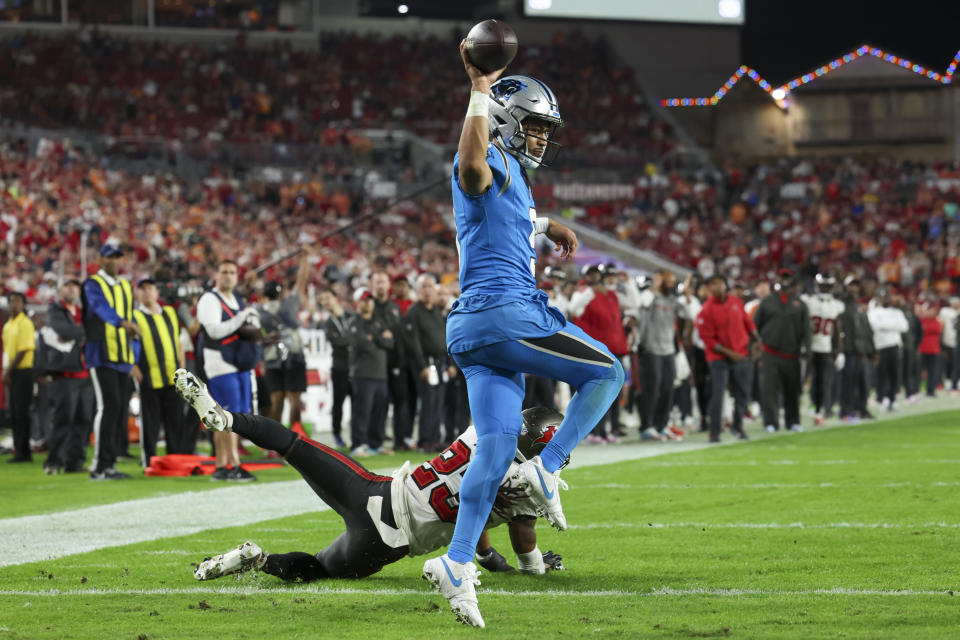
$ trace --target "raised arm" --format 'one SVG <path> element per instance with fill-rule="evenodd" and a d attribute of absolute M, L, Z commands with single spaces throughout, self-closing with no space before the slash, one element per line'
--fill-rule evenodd
<path fill-rule="evenodd" d="M 489 139 L 488 108 L 490 87 L 502 73 L 504 69 L 485 74 L 470 62 L 466 50 L 465 39 L 459 46 L 463 63 L 471 82 L 471 97 L 458 146 L 459 162 L 459 183 L 464 192 L 471 195 L 482 195 L 493 183 L 492 173 L 486 161 Z"/>
<path fill-rule="evenodd" d="M 294 289 L 301 301 L 305 299 L 307 295 L 307 286 L 309 275 L 309 266 L 310 248 L 305 245 L 301 253 L 297 276 Z"/>

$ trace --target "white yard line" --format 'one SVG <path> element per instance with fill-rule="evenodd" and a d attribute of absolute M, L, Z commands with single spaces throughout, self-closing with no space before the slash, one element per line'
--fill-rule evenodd
<path fill-rule="evenodd" d="M 834 460 L 824 459 L 820 460 L 814 459 L 806 460 L 777 459 L 762 461 L 748 459 L 744 460 L 662 461 L 650 462 L 648 466 L 665 468 L 670 467 L 757 467 L 762 465 L 781 466 L 806 465 L 821 466 L 864 465 L 903 465 L 903 460 L 892 459 L 872 460 L 862 460 L 842 459 Z M 913 460 L 910 464 L 921 465 L 960 465 L 960 459 L 928 459 Z"/>
<path fill-rule="evenodd" d="M 890 523 L 886 522 L 874 523 L 841 522 L 823 523 L 806 523 L 800 522 L 770 523 L 724 522 L 715 523 L 705 522 L 686 522 L 664 523 L 655 522 L 641 523 L 623 523 L 589 523 L 568 525 L 568 529 L 575 530 L 634 528 L 640 529 L 649 528 L 686 528 L 719 529 L 929 529 L 933 528 L 954 529 L 960 528 L 960 523 L 935 522 L 921 523 Z"/>
<path fill-rule="evenodd" d="M 928 483 L 898 482 L 875 484 L 848 483 L 842 484 L 825 482 L 823 483 L 741 483 L 690 484 L 649 483 L 643 484 L 607 483 L 590 484 L 576 483 L 576 489 L 595 489 L 599 488 L 633 490 L 709 490 L 713 489 L 722 490 L 734 489 L 739 490 L 796 489 L 815 489 L 834 488 L 847 490 L 852 489 L 901 488 L 959 487 L 960 482 L 932 482 Z"/>
<path fill-rule="evenodd" d="M 0 540 L 4 540 L 4 554 L 0 555 L 0 566 L 14 565 L 158 539 L 188 535 L 207 530 L 252 524 L 273 519 L 327 510 L 327 506 L 320 501 L 303 481 L 292 481 L 232 486 L 206 491 L 195 491 L 126 501 L 46 514 L 0 519 Z M 701 435 L 683 442 L 657 443 L 633 443 L 614 446 L 580 446 L 572 458 L 571 468 L 603 465 L 713 447 Z M 669 461 L 648 463 L 654 466 L 756 466 L 757 461 Z M 925 404 L 926 412 L 950 410 L 957 402 Z M 823 460 L 810 462 L 822 464 L 858 464 L 849 460 Z M 769 435 L 761 432 L 756 437 L 794 438 L 804 434 Z M 960 460 L 928 460 L 920 462 L 941 464 L 960 463 Z M 836 424 L 818 429 L 843 428 L 868 428 Z M 733 446 L 741 441 L 731 440 L 721 446 Z M 790 461 L 771 461 L 772 464 L 794 464 Z M 890 418 L 904 417 L 902 413 Z M 386 474 L 391 470 L 377 470 Z"/>
<path fill-rule="evenodd" d="M 839 587 L 829 588 L 782 590 L 774 589 L 723 589 L 707 588 L 679 589 L 661 587 L 648 591 L 602 590 L 524 590 L 488 589 L 481 587 L 478 591 L 485 596 L 534 597 L 627 597 L 632 598 L 655 597 L 711 596 L 722 597 L 756 596 L 771 597 L 830 595 L 861 596 L 952 596 L 954 592 L 947 590 L 930 590 L 900 589 L 896 590 L 854 589 Z M 423 595 L 426 590 L 406 589 L 372 589 L 328 587 L 309 585 L 292 585 L 280 588 L 202 586 L 182 588 L 131 589 L 0 590 L 0 596 L 53 597 L 76 596 L 100 596 L 121 595 L 134 596 L 157 595 L 312 595 L 382 595 L 386 596 Z"/>

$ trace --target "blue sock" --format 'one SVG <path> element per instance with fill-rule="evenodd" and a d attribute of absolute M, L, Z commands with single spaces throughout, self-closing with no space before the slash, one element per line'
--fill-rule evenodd
<path fill-rule="evenodd" d="M 564 419 L 556 433 L 540 454 L 545 469 L 552 473 L 559 469 L 571 452 L 594 428 L 621 392 L 624 381 L 624 370 L 619 361 L 615 360 L 613 366 L 605 370 L 604 374 L 581 385 L 569 403 Z"/>
<path fill-rule="evenodd" d="M 459 509 L 454 534 L 447 552 L 448 557 L 455 562 L 467 563 L 473 560 L 478 540 L 486 523 L 499 487 L 515 455 L 517 444 L 517 435 L 513 434 L 496 433 L 479 436 L 474 459 L 469 466 L 461 484 Z"/>

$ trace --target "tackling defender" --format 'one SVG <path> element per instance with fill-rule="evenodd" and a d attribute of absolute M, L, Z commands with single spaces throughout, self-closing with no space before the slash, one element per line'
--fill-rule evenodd
<path fill-rule="evenodd" d="M 468 429 L 445 452 L 411 470 L 408 461 L 391 476 L 375 475 L 341 452 L 301 437 L 272 419 L 260 416 L 225 411 L 210 395 L 203 383 L 183 368 L 175 373 L 175 388 L 198 413 L 204 426 L 215 431 L 233 431 L 262 447 L 278 451 L 299 472 L 317 495 L 344 519 L 347 529 L 329 546 L 315 555 L 302 552 L 268 554 L 252 541 L 202 562 L 194 572 L 197 580 L 207 580 L 246 569 L 258 569 L 287 581 L 309 581 L 328 578 L 363 578 L 404 557 L 428 553 L 450 542 L 458 511 L 457 496 L 462 476 L 475 457 L 477 438 L 473 428 Z M 540 552 L 536 544 L 535 524 L 538 507 L 508 474 L 500 485 L 486 529 L 507 523 L 520 571 L 541 574 L 548 569 L 563 569 L 560 555 Z M 539 453 L 554 434 L 564 416 L 555 410 L 539 407 L 522 412 L 522 439 L 516 453 L 519 462 Z M 512 570 L 485 538 L 479 548 L 478 561 L 491 571 Z"/>
<path fill-rule="evenodd" d="M 521 464 L 512 475 L 539 504 L 547 519 L 560 530 L 567 528 L 558 496 L 560 467 L 573 448 L 590 433 L 623 388 L 624 374 L 622 366 L 606 347 L 566 320 L 560 311 L 550 306 L 547 295 L 536 288 L 534 236 L 542 232 L 557 245 L 563 259 L 575 254 L 578 239 L 570 229 L 554 220 L 537 216 L 526 170 L 548 164 L 558 147 L 550 137 L 562 122 L 555 95 L 543 82 L 527 76 L 512 76 L 498 79 L 504 69 L 485 74 L 468 60 L 465 41 L 460 44 L 461 57 L 473 88 L 453 167 L 452 187 L 460 265 L 461 293 L 447 319 L 447 348 L 464 374 L 478 441 L 476 456 L 461 482 L 459 515 L 447 553 L 424 563 L 423 576 L 446 597 L 460 622 L 484 627 L 474 587 L 476 568 L 471 561 L 502 481 L 512 465 L 520 426 L 515 419 L 524 399 L 524 373 L 565 381 L 576 391 L 558 431 L 539 455 Z"/>

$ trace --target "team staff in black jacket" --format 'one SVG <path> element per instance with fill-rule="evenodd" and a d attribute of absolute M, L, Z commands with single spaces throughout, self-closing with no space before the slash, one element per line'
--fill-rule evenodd
<path fill-rule="evenodd" d="M 842 392 L 838 394 L 840 401 L 842 418 L 849 421 L 861 418 L 873 418 L 867 408 L 869 389 L 866 367 L 867 360 L 875 354 L 873 332 L 866 314 L 860 307 L 861 286 L 859 280 L 849 277 L 844 282 L 846 290 L 844 299 L 845 309 L 838 320 L 844 352 L 844 361 L 841 370 L 841 386 Z"/>
<path fill-rule="evenodd" d="M 760 337 L 763 350 L 759 365 L 761 407 L 766 431 L 778 431 L 781 390 L 785 412 L 785 421 L 791 431 L 803 431 L 800 419 L 800 399 L 802 387 L 801 358 L 810 352 L 811 326 L 809 312 L 806 306 L 797 296 L 792 270 L 782 268 L 778 273 L 773 292 L 761 301 L 753 319 Z"/>
<path fill-rule="evenodd" d="M 902 335 L 903 343 L 903 357 L 901 363 L 901 377 L 907 403 L 914 403 L 918 398 L 921 380 L 920 361 L 918 347 L 923 335 L 922 326 L 919 318 L 916 314 L 913 304 L 907 302 L 903 295 L 898 294 L 894 297 L 895 303 L 903 312 L 907 319 L 909 330 Z"/>
<path fill-rule="evenodd" d="M 443 406 L 445 379 L 450 375 L 451 364 L 447 357 L 445 322 L 442 311 L 440 295 L 434 275 L 422 274 L 417 280 L 418 302 L 409 308 L 404 319 L 404 338 L 413 371 L 417 374 L 417 388 L 420 401 L 419 430 L 418 444 L 421 449 L 428 451 L 442 450 L 453 438 L 450 433 L 447 440 L 441 440 L 440 426 L 443 416 Z"/>
<path fill-rule="evenodd" d="M 350 365 L 352 410 L 351 429 L 351 455 L 361 457 L 382 453 L 393 453 L 383 447 L 382 435 L 386 418 L 388 398 L 387 383 L 387 353 L 394 343 L 393 333 L 374 317 L 375 300 L 370 290 L 360 288 L 354 294 L 358 315 L 349 330 L 350 338 Z"/>
<path fill-rule="evenodd" d="M 412 400 L 408 392 L 407 363 L 402 327 L 403 311 L 397 303 L 390 299 L 391 280 L 386 271 L 380 270 L 373 273 L 370 280 L 371 289 L 374 299 L 374 315 L 394 336 L 393 346 L 387 350 L 387 380 L 389 401 L 393 406 L 393 435 L 395 448 L 406 448 L 404 441 L 412 435 L 412 412 L 407 404 Z M 385 433 L 380 433 L 380 440 L 385 439 Z"/>
<path fill-rule="evenodd" d="M 321 291 L 318 297 L 320 305 L 329 315 L 322 327 L 326 337 L 332 348 L 332 358 L 331 377 L 333 401 L 332 406 L 332 429 L 335 445 L 343 448 L 345 444 L 342 438 L 342 414 L 343 404 L 350 391 L 349 351 L 350 341 L 350 329 L 355 321 L 355 314 L 343 309 L 334 289 L 328 288 Z"/>
<path fill-rule="evenodd" d="M 94 391 L 84 359 L 84 340 L 83 313 L 80 303 L 81 284 L 77 279 L 71 279 L 61 286 L 59 300 L 48 305 L 46 324 L 39 332 L 36 368 L 43 380 L 49 379 L 48 393 L 53 403 L 53 424 L 50 439 L 49 453 L 44 464 L 44 470 L 48 475 L 62 472 L 82 472 L 85 458 L 85 443 L 92 427 L 95 405 Z"/>

